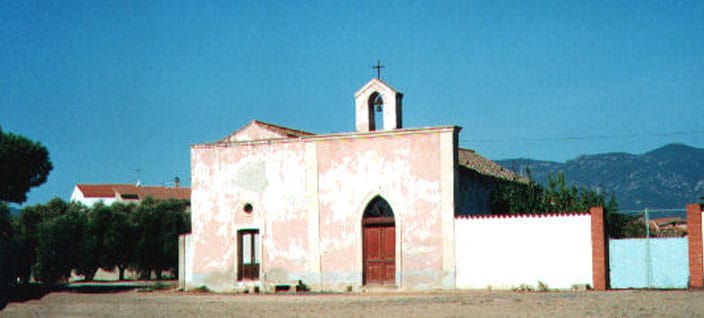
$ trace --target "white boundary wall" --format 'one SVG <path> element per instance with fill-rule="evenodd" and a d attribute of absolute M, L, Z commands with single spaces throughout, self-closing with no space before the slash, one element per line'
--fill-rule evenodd
<path fill-rule="evenodd" d="M 456 252 L 456 287 L 462 289 L 508 289 L 525 284 L 536 287 L 539 281 L 548 284 L 548 288 L 569 289 L 575 284 L 588 284 L 593 287 L 592 271 L 591 215 L 586 213 L 573 214 L 524 215 L 506 216 L 479 216 L 459 217 L 455 218 Z"/>

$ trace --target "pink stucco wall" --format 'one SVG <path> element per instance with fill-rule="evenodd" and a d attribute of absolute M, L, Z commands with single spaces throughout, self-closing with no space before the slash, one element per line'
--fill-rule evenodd
<path fill-rule="evenodd" d="M 440 226 L 440 136 L 436 134 L 397 136 L 392 135 L 345 140 L 329 140 L 318 143 L 318 159 L 319 171 L 322 256 L 322 268 L 350 273 L 362 273 L 362 254 L 361 227 L 362 215 L 367 204 L 374 196 L 380 195 L 388 201 L 394 211 L 397 235 L 397 269 L 411 276 L 411 280 L 423 281 L 421 277 L 412 277 L 420 272 L 442 271 L 442 230 Z M 400 275 L 397 279 L 402 286 L 408 275 Z"/>
<path fill-rule="evenodd" d="M 243 286 L 236 279 L 236 232 L 241 229 L 259 229 L 261 237 L 261 271 L 259 285 L 266 290 L 278 284 L 291 284 L 299 279 L 316 290 L 342 290 L 350 286 L 356 289 L 362 286 L 362 217 L 365 207 L 373 197 L 380 195 L 389 202 L 395 214 L 396 230 L 396 286 L 408 289 L 454 287 L 454 264 L 447 263 L 453 259 L 454 247 L 448 248 L 455 235 L 446 229 L 454 217 L 452 174 L 457 173 L 453 162 L 455 146 L 457 127 L 441 127 L 390 132 L 345 134 L 215 145 L 197 145 L 192 147 L 192 189 L 191 280 L 185 283 L 191 288 L 204 285 L 213 290 L 232 291 Z M 244 213 L 242 207 L 247 203 L 251 203 L 255 210 L 250 214 Z M 442 176 L 449 171 L 450 176 Z"/>

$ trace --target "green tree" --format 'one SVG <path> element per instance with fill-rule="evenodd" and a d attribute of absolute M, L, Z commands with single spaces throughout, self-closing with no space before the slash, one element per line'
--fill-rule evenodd
<path fill-rule="evenodd" d="M 9 207 L 4 202 L 0 201 L 0 240 L 8 241 L 13 239 L 15 235 L 14 223 L 12 215 L 11 215 Z"/>
<path fill-rule="evenodd" d="M 82 254 L 83 242 L 85 238 L 86 209 L 83 205 L 75 203 L 70 203 L 65 205 L 66 208 L 65 212 L 56 217 L 45 220 L 40 224 L 36 253 L 36 260 L 33 270 L 36 279 L 45 282 L 55 282 L 65 280 L 70 276 L 71 270 L 78 268 Z"/>
<path fill-rule="evenodd" d="M 29 283 L 32 266 L 36 260 L 36 248 L 38 244 L 39 232 L 39 228 L 45 217 L 44 213 L 45 208 L 39 205 L 35 205 L 22 208 L 18 217 L 17 224 L 17 234 L 21 251 L 17 261 L 18 271 L 18 276 L 23 283 Z"/>
<path fill-rule="evenodd" d="M 16 256 L 17 249 L 15 237 L 14 221 L 9 208 L 4 202 L 0 201 L 0 296 L 3 290 L 12 286 L 17 278 L 17 269 Z"/>
<path fill-rule="evenodd" d="M 22 283 L 29 283 L 33 267 L 36 261 L 37 248 L 41 231 L 40 228 L 43 223 L 63 215 L 68 210 L 68 204 L 59 198 L 54 198 L 44 205 L 39 204 L 31 206 L 23 207 L 20 211 L 16 224 L 17 238 L 17 245 L 16 264 L 19 277 Z"/>
<path fill-rule="evenodd" d="M 81 247 L 81 256 L 77 270 L 78 274 L 84 275 L 87 280 L 92 280 L 98 268 L 102 268 L 108 271 L 112 271 L 117 267 L 119 271 L 119 279 L 124 281 L 124 273 L 126 268 L 133 260 L 136 239 L 134 235 L 134 227 L 130 222 L 130 217 L 135 208 L 134 204 L 127 205 L 118 202 L 108 206 L 100 202 L 88 209 L 83 243 Z"/>
<path fill-rule="evenodd" d="M 49 173 L 53 168 L 47 149 L 38 142 L 32 141 L 24 137 L 10 133 L 4 133 L 0 127 L 0 201 L 21 203 L 27 200 L 26 193 L 32 188 L 40 185 L 46 182 Z"/>
<path fill-rule="evenodd" d="M 83 275 L 86 281 L 92 281 L 95 274 L 99 268 L 103 267 L 103 261 L 111 251 L 105 249 L 104 236 L 111 220 L 112 210 L 100 201 L 91 207 L 86 209 L 86 214 L 84 228 L 83 239 L 79 248 L 79 255 L 76 265 L 76 271 L 78 275 Z"/>
<path fill-rule="evenodd" d="M 178 235 L 190 231 L 189 217 L 187 210 L 189 204 L 187 200 L 171 200 L 157 201 L 150 198 L 141 202 L 133 216 L 138 240 L 135 251 L 135 266 L 146 279 L 153 271 L 156 275 L 157 279 L 161 279 L 163 270 L 170 270 L 175 273 L 178 267 Z"/>
<path fill-rule="evenodd" d="M 491 193 L 490 204 L 490 208 L 493 214 L 512 214 L 536 212 L 543 210 L 541 200 L 543 191 L 542 187 L 532 181 L 527 185 L 522 183 L 509 181 L 510 182 L 503 182 L 498 185 L 496 190 Z"/>
<path fill-rule="evenodd" d="M 555 178 L 550 173 L 548 176 L 548 186 L 543 193 L 543 201 L 546 212 L 567 212 L 584 211 L 579 198 L 579 190 L 575 187 L 571 187 L 567 186 L 565 177 L 562 172 L 558 172 Z"/>
<path fill-rule="evenodd" d="M 605 207 L 606 211 L 615 211 L 617 207 L 615 196 L 612 195 L 610 201 L 606 205 L 604 195 L 590 189 L 582 187 L 568 186 L 564 174 L 560 172 L 556 176 L 548 175 L 548 185 L 544 188 L 533 181 L 528 170 L 529 183 L 507 182 L 498 185 L 496 190 L 491 193 L 491 208 L 492 214 L 542 213 L 571 212 L 587 212 L 591 207 L 598 206 Z"/>
<path fill-rule="evenodd" d="M 119 280 L 124 280 L 125 269 L 134 262 L 134 257 L 137 241 L 135 225 L 130 221 L 136 208 L 136 204 L 125 204 L 117 202 L 110 206 L 111 219 L 104 233 L 104 247 L 106 252 L 103 257 L 101 263 L 104 269 L 109 270 L 113 269 L 117 266 L 119 273 Z"/>

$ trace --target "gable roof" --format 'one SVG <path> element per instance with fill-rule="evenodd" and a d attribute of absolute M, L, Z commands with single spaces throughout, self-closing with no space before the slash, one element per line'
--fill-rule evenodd
<path fill-rule="evenodd" d="M 116 198 L 138 200 L 143 200 L 149 197 L 160 200 L 173 199 L 180 199 L 189 200 L 191 192 L 190 188 L 182 187 L 177 187 L 171 188 L 159 186 L 138 186 L 131 184 L 77 184 L 76 186 L 81 192 L 85 198 Z"/>
<path fill-rule="evenodd" d="M 458 164 L 481 174 L 507 180 L 525 183 L 528 181 L 524 178 L 490 160 L 479 155 L 473 150 L 461 148 L 458 148 Z"/>
<path fill-rule="evenodd" d="M 216 143 L 223 143 L 258 140 L 287 138 L 298 138 L 315 135 L 314 134 L 300 130 L 293 129 L 256 120 L 252 120 L 249 124 L 243 127 L 219 141 Z"/>
<path fill-rule="evenodd" d="M 399 92 L 388 84 L 381 80 L 377 78 L 373 78 L 362 87 L 354 94 L 355 98 L 369 90 L 386 91 L 398 94 L 403 95 L 403 94 Z"/>
<path fill-rule="evenodd" d="M 110 197 L 114 197 L 115 195 L 114 185 L 110 184 L 77 184 L 76 187 L 80 190 L 84 197 L 89 198 Z"/>

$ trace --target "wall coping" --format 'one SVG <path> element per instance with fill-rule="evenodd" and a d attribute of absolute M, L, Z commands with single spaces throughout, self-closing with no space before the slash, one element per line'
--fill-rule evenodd
<path fill-rule="evenodd" d="M 393 136 L 427 134 L 448 132 L 461 130 L 461 126 L 444 125 L 446 126 L 438 126 L 414 128 L 404 128 L 392 130 L 382 130 L 367 132 L 358 132 L 336 133 L 304 136 L 293 138 L 280 138 L 242 141 L 220 142 L 200 144 L 195 144 L 191 145 L 191 149 L 197 149 L 218 148 L 249 145 L 288 143 L 304 142 L 309 141 L 311 142 L 325 140 L 348 139 L 362 139 Z"/>
<path fill-rule="evenodd" d="M 522 218 L 544 218 L 567 217 L 575 217 L 591 215 L 589 212 L 556 212 L 554 213 L 544 213 L 540 214 L 536 213 L 524 214 L 499 214 L 477 215 L 465 215 L 455 216 L 455 219 L 499 219 Z"/>

